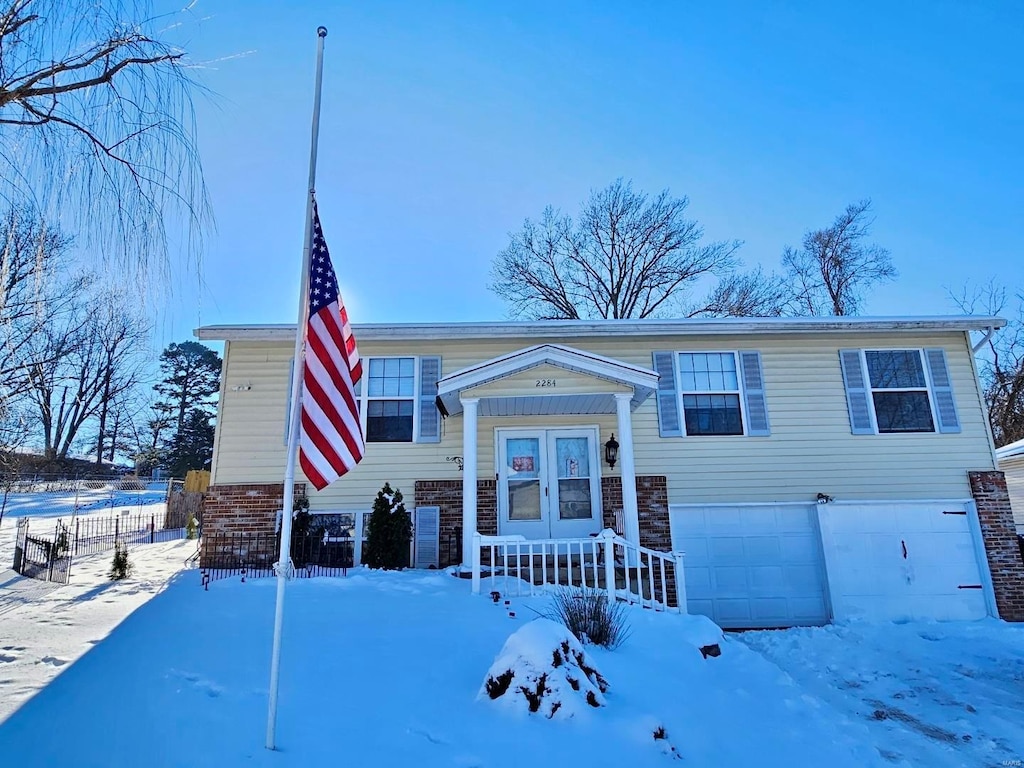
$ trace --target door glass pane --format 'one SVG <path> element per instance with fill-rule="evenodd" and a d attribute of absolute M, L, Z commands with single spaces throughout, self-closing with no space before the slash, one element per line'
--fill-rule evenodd
<path fill-rule="evenodd" d="M 555 438 L 555 449 L 557 466 L 559 519 L 563 520 L 576 519 L 590 519 L 593 515 L 590 475 L 591 475 L 589 441 L 586 437 Z"/>
<path fill-rule="evenodd" d="M 541 520 L 540 493 L 540 480 L 517 480 L 509 479 L 508 484 L 509 508 L 509 520 Z"/>
<path fill-rule="evenodd" d="M 510 520 L 541 520 L 540 472 L 540 442 L 538 438 L 511 438 L 506 440 L 506 469 Z"/>
<path fill-rule="evenodd" d="M 588 440 L 584 437 L 575 437 L 573 438 L 555 438 L 556 450 L 557 472 L 559 478 L 590 478 Z"/>

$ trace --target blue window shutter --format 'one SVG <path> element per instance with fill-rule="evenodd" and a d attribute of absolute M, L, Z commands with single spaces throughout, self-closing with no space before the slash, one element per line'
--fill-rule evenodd
<path fill-rule="evenodd" d="M 418 395 L 419 403 L 419 443 L 435 443 L 440 442 L 441 436 L 440 432 L 441 418 L 435 402 L 437 394 L 437 383 L 441 376 L 441 356 L 420 356 L 419 391 Z"/>
<path fill-rule="evenodd" d="M 675 437 L 682 436 L 682 432 L 675 373 L 675 352 L 653 352 L 654 369 L 659 375 L 657 394 L 659 433 L 661 437 Z"/>
<path fill-rule="evenodd" d="M 770 431 L 763 379 L 760 353 L 756 351 L 744 351 L 739 353 L 744 395 L 747 412 L 747 434 L 751 436 L 770 436 Z"/>
<path fill-rule="evenodd" d="M 875 434 L 871 418 L 871 406 L 869 402 L 869 394 L 864 377 L 861 361 L 861 350 L 839 350 L 840 359 L 845 387 L 852 434 Z"/>
<path fill-rule="evenodd" d="M 940 348 L 929 348 L 924 351 L 930 374 L 936 414 L 938 418 L 938 432 L 943 433 L 960 433 L 961 429 L 952 388 L 952 383 L 949 375 L 945 352 Z"/>

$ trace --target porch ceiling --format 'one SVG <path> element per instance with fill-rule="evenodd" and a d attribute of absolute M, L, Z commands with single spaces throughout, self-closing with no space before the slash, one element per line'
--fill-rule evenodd
<path fill-rule="evenodd" d="M 614 395 L 610 394 L 579 394 L 528 396 L 498 396 L 480 398 L 478 414 L 482 417 L 554 415 L 563 414 L 614 414 L 616 410 Z"/>
<path fill-rule="evenodd" d="M 625 386 L 632 389 L 631 408 L 635 409 L 656 391 L 658 376 L 656 372 L 606 357 L 560 345 L 544 344 L 520 350 L 452 373 L 438 382 L 438 396 L 448 412 L 453 415 L 462 412 L 461 394 L 467 390 L 500 380 L 539 366 L 548 365 L 607 382 L 614 386 Z M 521 395 L 502 394 L 480 397 L 479 415 L 485 416 L 574 414 L 598 414 L 615 413 L 614 391 L 610 392 L 562 394 L 525 392 Z"/>

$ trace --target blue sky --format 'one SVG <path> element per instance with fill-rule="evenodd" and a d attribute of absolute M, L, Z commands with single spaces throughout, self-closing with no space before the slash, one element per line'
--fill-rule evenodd
<path fill-rule="evenodd" d="M 194 270 L 179 268 L 173 295 L 157 326 L 163 341 L 186 338 L 197 324 L 293 322 L 296 316 L 317 24 L 328 26 L 318 182 L 321 218 L 354 322 L 491 320 L 503 318 L 506 309 L 487 289 L 491 260 L 526 216 L 537 216 L 548 203 L 572 213 L 591 190 L 624 176 L 639 189 L 689 195 L 691 212 L 712 239 L 741 239 L 745 264 L 776 267 L 784 244 L 797 244 L 805 230 L 827 225 L 848 203 L 868 196 L 875 201 L 874 241 L 890 249 L 901 274 L 897 282 L 875 290 L 866 307 L 868 314 L 939 314 L 953 311 L 945 289 L 997 277 L 1013 289 L 1024 288 L 1021 226 L 1024 221 L 1024 6 L 1017 2 L 788 3 L 391 1 L 336 3 L 201 0 L 179 33 L 211 95 L 197 101 L 200 145 L 217 224 L 203 256 L 201 289 Z"/>

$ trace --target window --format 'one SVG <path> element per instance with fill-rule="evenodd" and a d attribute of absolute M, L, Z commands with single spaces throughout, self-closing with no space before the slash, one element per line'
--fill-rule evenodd
<path fill-rule="evenodd" d="M 864 350 L 864 357 L 871 400 L 874 410 L 878 433 L 934 432 L 935 428 L 924 364 L 920 350 Z"/>
<path fill-rule="evenodd" d="M 365 434 L 367 442 L 409 442 L 413 441 L 416 387 L 415 383 L 416 361 L 414 357 L 390 358 L 370 358 L 368 362 L 368 374 L 366 378 L 366 393 L 363 399 L 365 406 Z"/>
<path fill-rule="evenodd" d="M 736 356 L 733 352 L 678 353 L 679 379 L 685 436 L 712 435 L 744 435 L 744 430 L 741 406 L 741 395 Z"/>

